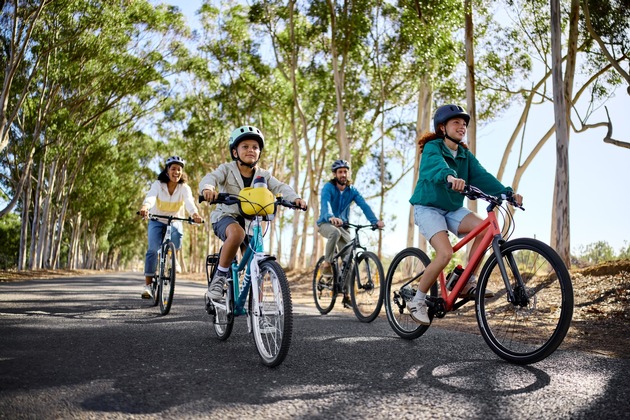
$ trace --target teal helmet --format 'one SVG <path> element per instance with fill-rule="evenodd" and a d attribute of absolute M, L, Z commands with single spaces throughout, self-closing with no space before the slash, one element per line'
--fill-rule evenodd
<path fill-rule="evenodd" d="M 258 142 L 261 152 L 264 147 L 264 137 L 261 131 L 257 128 L 253 126 L 242 126 L 232 131 L 229 140 L 229 146 L 230 154 L 234 160 L 238 160 L 233 156 L 232 152 L 238 145 L 241 141 L 246 140 L 255 140 Z"/>

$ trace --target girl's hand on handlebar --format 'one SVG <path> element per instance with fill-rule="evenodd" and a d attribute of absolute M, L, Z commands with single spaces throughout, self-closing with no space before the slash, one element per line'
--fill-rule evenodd
<path fill-rule="evenodd" d="M 516 203 L 519 207 L 521 207 L 523 202 L 523 198 L 520 194 L 516 193 L 513 193 L 512 196 L 512 198 Z"/>
<path fill-rule="evenodd" d="M 456 191 L 461 192 L 463 191 L 466 184 L 464 180 L 459 178 L 457 178 L 451 175 L 450 175 L 448 176 L 447 177 L 447 181 L 451 184 L 451 188 Z"/>

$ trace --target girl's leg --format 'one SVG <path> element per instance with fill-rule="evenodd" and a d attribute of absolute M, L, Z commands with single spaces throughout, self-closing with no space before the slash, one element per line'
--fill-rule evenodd
<path fill-rule="evenodd" d="M 457 232 L 461 235 L 465 235 L 470 232 L 484 221 L 475 213 L 471 213 L 464 217 L 460 225 Z M 487 230 L 487 229 L 476 236 L 471 246 L 467 257 L 467 261 L 469 261 L 471 254 L 472 256 L 479 246 Z M 481 269 L 481 265 L 479 265 L 472 274 L 478 274 L 479 270 Z"/>
<path fill-rule="evenodd" d="M 424 273 L 419 283 L 419 291 L 426 294 L 434 283 L 435 283 L 440 272 L 447 266 L 451 259 L 453 254 L 452 246 L 449 240 L 448 232 L 444 231 L 440 231 L 434 235 L 430 240 L 430 244 L 436 250 L 436 256 L 426 268 Z"/>

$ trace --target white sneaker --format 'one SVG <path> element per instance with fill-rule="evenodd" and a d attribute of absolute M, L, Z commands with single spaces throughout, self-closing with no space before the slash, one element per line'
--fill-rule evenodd
<path fill-rule="evenodd" d="M 176 260 L 176 266 L 175 264 L 176 269 L 176 273 L 180 273 L 182 272 L 182 268 L 179 262 L 179 261 Z"/>
<path fill-rule="evenodd" d="M 408 309 L 410 313 L 411 318 L 416 322 L 422 325 L 430 325 L 431 322 L 428 315 L 428 309 L 425 300 L 421 300 L 417 301 L 413 300 L 407 302 Z"/>
<path fill-rule="evenodd" d="M 227 279 L 227 273 L 223 273 L 217 270 L 215 274 L 213 279 L 208 287 L 207 294 L 208 298 L 212 300 L 218 300 L 223 298 L 224 285 Z"/>
<path fill-rule="evenodd" d="M 141 297 L 144 299 L 152 299 L 153 297 L 153 291 L 151 285 L 145 285 L 142 292 Z"/>

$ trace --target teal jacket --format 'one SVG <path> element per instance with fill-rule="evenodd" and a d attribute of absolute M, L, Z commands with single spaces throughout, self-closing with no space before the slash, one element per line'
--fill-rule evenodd
<path fill-rule="evenodd" d="M 450 175 L 465 180 L 466 184 L 474 186 L 488 194 L 497 196 L 513 190 L 509 187 L 505 187 L 492 175 L 485 170 L 474 156 L 468 149 L 458 146 L 457 155 L 454 159 L 450 150 L 444 143 L 442 137 L 428 142 L 424 146 L 420 167 L 418 180 L 413 195 L 409 201 L 413 205 L 419 205 L 435 207 L 448 211 L 454 211 L 463 206 L 465 196 L 447 187 L 447 176 Z"/>

